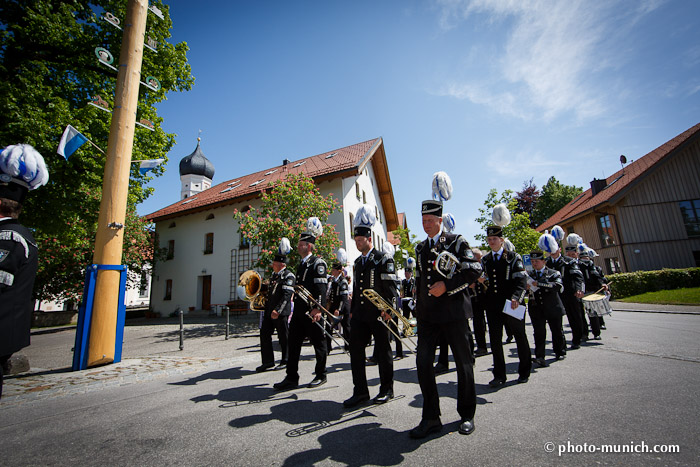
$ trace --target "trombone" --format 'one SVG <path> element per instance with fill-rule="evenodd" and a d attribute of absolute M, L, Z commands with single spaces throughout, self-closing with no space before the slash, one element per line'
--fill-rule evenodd
<path fill-rule="evenodd" d="M 378 293 L 372 289 L 366 289 L 361 293 L 381 311 L 391 316 L 396 316 L 404 325 L 404 333 L 406 338 L 411 345 L 405 342 L 404 343 L 411 350 L 415 353 L 417 346 L 411 337 L 414 335 L 412 327 L 410 323 L 403 315 L 399 313 Z M 380 315 L 377 319 L 398 339 L 403 341 L 399 334 L 392 329 Z"/>
<path fill-rule="evenodd" d="M 314 298 L 308 290 L 303 285 L 295 285 L 295 291 L 308 305 L 319 309 L 327 314 L 334 319 L 337 318 L 332 313 L 322 306 L 320 302 Z M 325 316 L 321 315 L 324 325 L 322 325 L 316 321 L 315 323 L 322 328 L 325 334 L 332 339 L 334 343 L 340 347 L 340 346 L 333 336 L 331 326 L 331 333 L 328 332 L 325 325 L 329 324 Z M 340 338 L 344 341 L 345 345 L 349 348 L 349 343 L 342 335 L 338 334 Z M 307 316 L 313 320 L 310 312 L 306 312 Z"/>

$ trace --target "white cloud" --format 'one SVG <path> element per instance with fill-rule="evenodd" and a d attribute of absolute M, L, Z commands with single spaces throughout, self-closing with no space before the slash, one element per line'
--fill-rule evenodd
<path fill-rule="evenodd" d="M 636 9 L 620 8 L 612 1 L 573 0 L 555 2 L 551 1 L 487 0 L 437 0 L 440 9 L 439 22 L 443 29 L 456 28 L 462 21 L 469 20 L 502 28 L 507 37 L 494 65 L 485 62 L 486 73 L 465 82 L 450 82 L 437 93 L 483 105 L 497 113 L 527 120 L 536 118 L 548 121 L 570 112 L 579 121 L 597 117 L 606 112 L 606 100 L 615 90 L 597 85 L 596 74 L 606 69 L 620 66 L 620 58 L 611 37 L 621 35 L 621 29 L 627 30 L 642 17 L 659 7 L 661 0 L 651 0 L 638 4 Z M 492 43 L 481 47 L 493 47 Z"/>
<path fill-rule="evenodd" d="M 545 156 L 542 152 L 538 151 L 531 152 L 527 151 L 523 151 L 515 153 L 498 152 L 490 154 L 486 159 L 487 173 L 502 178 L 518 180 L 522 179 L 524 174 L 528 174 L 527 178 L 536 174 L 540 174 L 545 175 L 545 179 L 558 172 L 563 168 L 571 165 L 571 162 L 563 159 L 555 159 Z"/>

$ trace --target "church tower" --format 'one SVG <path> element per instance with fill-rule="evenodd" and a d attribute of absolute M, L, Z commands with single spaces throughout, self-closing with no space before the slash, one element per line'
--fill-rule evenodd
<path fill-rule="evenodd" d="M 197 138 L 197 146 L 193 153 L 185 157 L 180 161 L 179 168 L 181 183 L 181 199 L 185 199 L 209 188 L 212 186 L 212 180 L 215 172 L 213 164 L 205 157 L 201 150 L 200 145 L 201 138 Z"/>

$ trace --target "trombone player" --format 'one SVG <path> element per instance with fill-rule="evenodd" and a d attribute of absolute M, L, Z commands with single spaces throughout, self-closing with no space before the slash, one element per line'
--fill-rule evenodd
<path fill-rule="evenodd" d="M 372 243 L 372 228 L 376 222 L 374 210 L 363 204 L 356 214 L 353 233 L 356 247 L 361 254 L 354 263 L 353 298 L 351 305 L 351 324 L 350 347 L 351 367 L 354 387 L 352 396 L 343 402 L 344 407 L 352 408 L 370 399 L 366 373 L 365 349 L 373 335 L 375 342 L 375 354 L 379 368 L 380 384 L 379 393 L 372 401 L 377 404 L 387 403 L 393 396 L 393 363 L 389 341 L 389 333 L 386 323 L 392 317 L 381 311 L 363 294 L 363 290 L 372 289 L 396 309 L 398 299 L 398 290 L 395 285 L 396 277 L 393 257 L 376 250 Z M 384 319 L 385 323 L 380 322 L 378 318 Z"/>
<path fill-rule="evenodd" d="M 290 241 L 286 238 L 282 238 L 277 252 L 274 256 L 272 263 L 273 273 L 271 279 L 262 322 L 260 333 L 262 364 L 255 369 L 258 373 L 274 367 L 274 355 L 272 343 L 272 334 L 276 329 L 282 354 L 280 363 L 274 370 L 285 369 L 287 364 L 288 340 L 288 319 L 291 312 L 291 303 L 296 281 L 294 273 L 287 269 L 288 255 L 291 250 Z"/>
<path fill-rule="evenodd" d="M 418 379 L 423 397 L 422 418 L 420 424 L 409 432 L 411 438 L 423 438 L 442 429 L 438 394 L 433 363 L 437 346 L 441 336 L 445 337 L 453 352 L 458 378 L 457 410 L 461 418 L 459 433 L 467 435 L 474 431 L 474 416 L 476 408 L 476 394 L 469 337 L 468 317 L 472 314 L 471 303 L 465 289 L 481 275 L 481 265 L 475 258 L 466 240 L 460 235 L 445 232 L 442 227 L 443 200 L 451 198 L 451 182 L 445 172 L 439 172 L 434 175 L 433 190 L 439 200 L 422 201 L 422 226 L 428 237 L 416 247 L 417 262 L 416 285 L 416 312 L 419 330 L 416 362 Z M 444 264 L 440 261 L 441 257 L 450 259 Z"/>

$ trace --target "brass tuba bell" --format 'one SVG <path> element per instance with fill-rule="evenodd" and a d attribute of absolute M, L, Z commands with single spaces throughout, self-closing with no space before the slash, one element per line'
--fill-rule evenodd
<path fill-rule="evenodd" d="M 255 311 L 264 311 L 267 299 L 267 284 L 263 283 L 261 276 L 255 270 L 249 270 L 241 274 L 238 285 L 245 289 L 245 300 L 250 301 L 251 303 L 251 309 Z"/>

